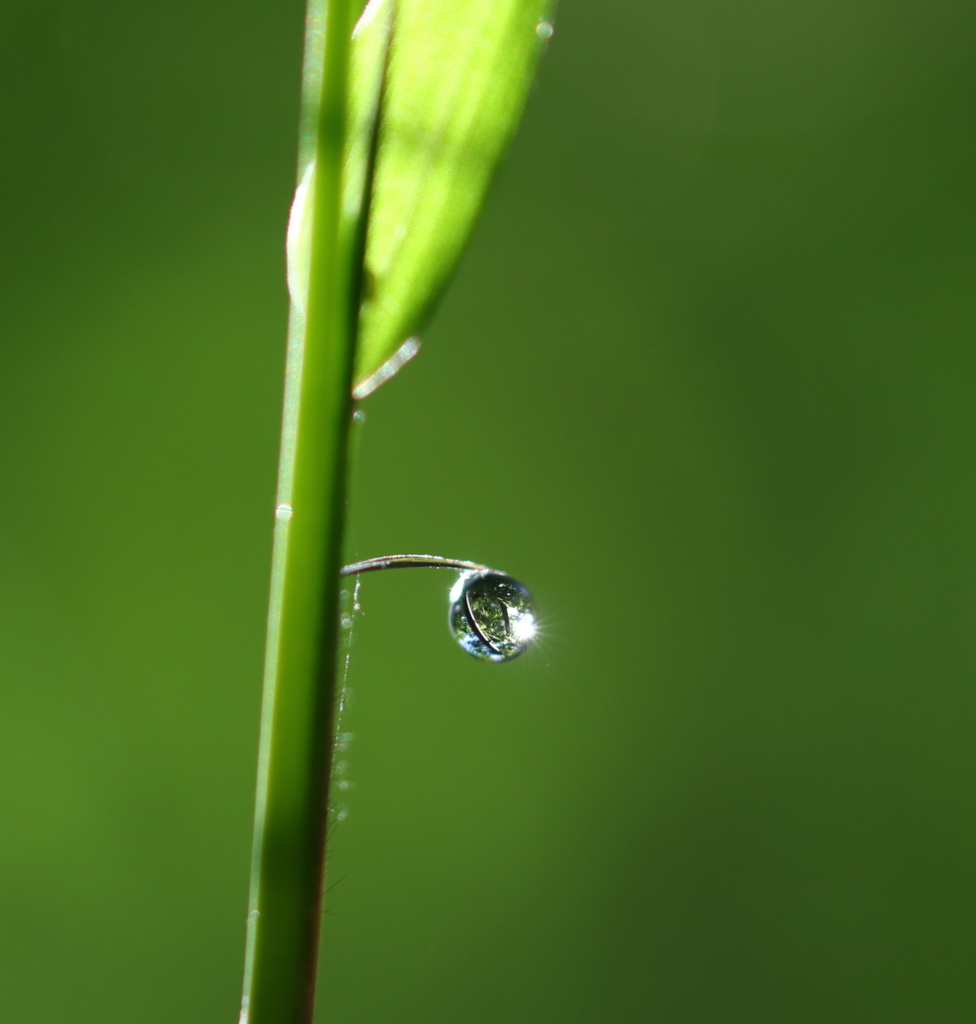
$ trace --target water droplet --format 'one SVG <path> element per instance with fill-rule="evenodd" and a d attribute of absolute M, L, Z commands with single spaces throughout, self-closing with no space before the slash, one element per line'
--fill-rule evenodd
<path fill-rule="evenodd" d="M 480 571 L 462 572 L 450 593 L 451 604 L 449 618 L 451 630 L 461 646 L 474 657 L 491 662 L 503 662 L 516 657 L 529 647 L 536 636 L 537 626 L 532 595 L 522 584 L 502 572 Z"/>
<path fill-rule="evenodd" d="M 347 630 L 351 628 L 353 624 L 353 621 L 351 616 L 347 614 L 343 614 L 341 617 L 340 622 L 342 628 Z"/>
<path fill-rule="evenodd" d="M 536 33 L 539 38 L 543 40 L 548 40 L 554 35 L 554 27 L 552 23 L 541 19 L 536 28 Z"/>

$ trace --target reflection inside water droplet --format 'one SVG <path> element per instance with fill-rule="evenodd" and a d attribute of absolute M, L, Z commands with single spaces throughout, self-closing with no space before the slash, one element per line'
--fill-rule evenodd
<path fill-rule="evenodd" d="M 522 584 L 505 574 L 491 571 L 469 571 L 461 574 L 450 592 L 449 624 L 455 637 L 463 648 L 474 657 L 491 662 L 503 662 L 516 657 L 529 647 L 536 636 L 537 626 L 532 595 Z"/>

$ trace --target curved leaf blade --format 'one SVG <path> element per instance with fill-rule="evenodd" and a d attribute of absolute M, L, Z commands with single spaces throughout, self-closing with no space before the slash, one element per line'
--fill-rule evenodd
<path fill-rule="evenodd" d="M 542 21 L 550 0 L 398 0 L 382 102 L 365 256 L 366 274 L 354 379 L 358 384 L 377 371 L 420 326 L 446 282 L 469 235 L 496 168 L 520 120 L 538 56 L 552 30 Z"/>

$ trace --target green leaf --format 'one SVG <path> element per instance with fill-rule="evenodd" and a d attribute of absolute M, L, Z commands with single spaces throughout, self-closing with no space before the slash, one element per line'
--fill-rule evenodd
<path fill-rule="evenodd" d="M 365 300 L 362 307 L 354 380 L 359 383 L 376 371 L 421 324 L 450 274 L 473 225 L 494 172 L 521 117 L 537 58 L 552 28 L 542 22 L 549 0 L 399 0 L 396 9 L 382 108 L 366 250 Z"/>
<path fill-rule="evenodd" d="M 538 57 L 552 30 L 544 16 L 552 0 L 370 0 L 357 26 L 350 53 L 350 91 L 344 190 L 344 232 L 355 233 L 367 216 L 363 301 L 360 313 L 354 380 L 359 385 L 383 366 L 422 324 L 448 278 L 467 239 L 498 164 L 520 120 Z M 288 242 L 289 287 L 299 314 L 304 311 L 308 287 L 308 258 L 311 218 L 307 197 L 314 191 L 314 164 L 308 158 L 294 204 Z M 416 349 L 402 352 L 401 363 Z"/>

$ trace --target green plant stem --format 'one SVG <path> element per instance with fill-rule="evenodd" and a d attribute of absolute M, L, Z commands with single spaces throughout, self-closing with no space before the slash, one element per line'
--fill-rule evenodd
<path fill-rule="evenodd" d="M 345 143 L 350 38 L 355 4 L 349 0 L 329 0 L 325 21 L 325 55 L 314 147 L 316 165 L 309 287 L 303 342 L 291 351 L 276 529 L 262 721 L 242 1022 L 249 1024 L 308 1024 L 312 1015 L 322 887 L 329 773 L 334 724 L 339 576 L 345 500 L 346 454 L 351 408 L 351 384 L 358 288 L 355 235 L 341 222 L 342 172 Z"/>

